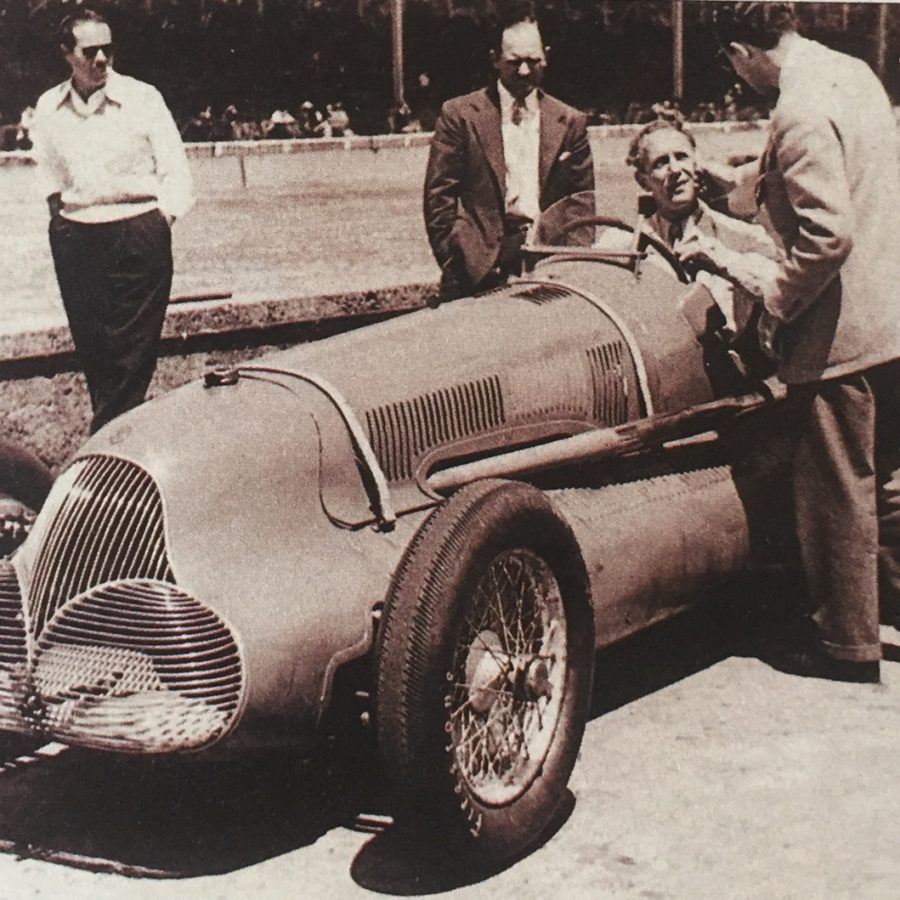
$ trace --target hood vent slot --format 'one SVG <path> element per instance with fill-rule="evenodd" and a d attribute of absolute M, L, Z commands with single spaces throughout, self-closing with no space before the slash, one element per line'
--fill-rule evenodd
<path fill-rule="evenodd" d="M 628 416 L 628 384 L 623 363 L 625 348 L 621 340 L 589 348 L 586 352 L 591 375 L 593 394 L 593 415 L 596 422 L 607 426 L 612 426 L 624 423 Z"/>
<path fill-rule="evenodd" d="M 516 292 L 513 296 L 519 298 L 528 300 L 538 305 L 543 305 L 552 301 L 572 296 L 572 291 L 564 287 L 547 284 L 541 284 Z"/>
<path fill-rule="evenodd" d="M 366 422 L 371 443 L 387 478 L 393 482 L 412 478 L 415 461 L 434 447 L 455 442 L 500 426 L 505 420 L 499 375 L 442 389 L 404 401 L 366 411 Z"/>
<path fill-rule="evenodd" d="M 94 456 L 74 463 L 79 468 L 70 488 L 60 502 L 42 542 L 28 593 L 31 627 L 34 635 L 39 635 L 58 609 L 70 599 L 97 585 L 116 580 L 147 579 L 175 583 L 166 552 L 161 496 L 151 476 L 133 463 L 114 457 Z"/>

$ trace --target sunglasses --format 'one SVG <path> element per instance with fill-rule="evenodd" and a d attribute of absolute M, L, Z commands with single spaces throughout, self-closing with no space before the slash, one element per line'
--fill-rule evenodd
<path fill-rule="evenodd" d="M 105 44 L 86 46 L 81 48 L 81 51 L 84 57 L 89 60 L 94 60 L 99 52 L 103 52 L 104 56 L 108 58 L 112 56 L 114 52 L 114 44 L 110 43 Z"/>

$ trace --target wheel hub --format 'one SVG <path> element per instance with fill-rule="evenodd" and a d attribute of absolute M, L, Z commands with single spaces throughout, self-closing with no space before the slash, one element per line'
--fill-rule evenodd
<path fill-rule="evenodd" d="M 493 705 L 500 693 L 509 671 L 509 658 L 503 649 L 501 641 L 497 634 L 490 630 L 485 630 L 478 635 L 470 648 L 466 664 L 466 682 L 468 686 L 469 702 L 472 709 L 481 714 L 487 713 Z"/>
<path fill-rule="evenodd" d="M 450 712 L 449 729 L 455 761 L 473 793 L 486 803 L 506 803 L 518 796 L 539 774 L 555 733 L 564 694 L 567 652 L 564 608 L 557 580 L 543 559 L 523 548 L 502 553 L 488 567 L 477 588 L 467 623 L 459 642 L 454 670 L 447 673 L 452 687 L 445 701 Z"/>
<path fill-rule="evenodd" d="M 493 631 L 487 630 L 478 635 L 469 652 L 466 664 L 466 681 L 468 685 L 470 707 L 479 713 L 486 714 L 505 691 L 512 694 L 513 699 L 518 702 L 536 701 L 541 698 L 552 699 L 553 686 L 547 661 L 536 655 L 524 655 L 510 656 L 503 647 L 501 640 Z"/>
<path fill-rule="evenodd" d="M 524 699 L 533 701 L 543 698 L 551 699 L 553 694 L 553 688 L 547 663 L 543 659 L 535 658 L 527 663 L 523 670 Z"/>

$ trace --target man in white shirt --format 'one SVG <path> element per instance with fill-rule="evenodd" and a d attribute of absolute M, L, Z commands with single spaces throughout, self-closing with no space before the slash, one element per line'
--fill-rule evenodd
<path fill-rule="evenodd" d="M 92 433 L 116 416 L 142 402 L 156 366 L 157 351 L 172 282 L 171 224 L 194 204 L 192 182 L 184 149 L 176 126 L 159 92 L 154 87 L 112 70 L 113 43 L 110 27 L 100 15 L 82 8 L 63 22 L 60 31 L 61 48 L 71 70 L 71 78 L 43 94 L 37 103 L 32 131 L 35 155 L 46 191 L 51 216 L 49 238 L 59 285 L 77 354 L 85 372 L 93 410 Z"/>
<path fill-rule="evenodd" d="M 441 298 L 450 299 L 493 287 L 516 271 L 525 234 L 540 212 L 562 198 L 582 191 L 593 191 L 594 174 L 584 115 L 539 89 L 547 61 L 537 21 L 530 17 L 511 17 L 498 25 L 496 46 L 491 54 L 498 79 L 487 87 L 446 102 L 435 126 L 424 187 L 424 219 L 431 247 L 442 272 Z"/>

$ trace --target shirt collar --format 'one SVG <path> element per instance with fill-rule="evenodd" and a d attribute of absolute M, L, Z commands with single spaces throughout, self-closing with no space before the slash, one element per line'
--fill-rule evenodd
<path fill-rule="evenodd" d="M 683 237 L 692 226 L 699 227 L 706 214 L 706 208 L 704 202 L 698 199 L 696 208 L 683 220 L 676 223 L 664 218 L 657 213 L 650 218 L 650 226 L 653 232 L 657 235 L 670 247 L 674 243 L 671 239 L 673 228 L 676 234 L 680 232 L 679 239 Z"/>
<path fill-rule="evenodd" d="M 816 46 L 816 42 L 794 33 L 791 38 L 781 65 L 778 88 L 781 89 L 795 77 L 795 73 L 804 71 L 806 67 L 804 57 Z"/>
<path fill-rule="evenodd" d="M 107 80 L 105 86 L 93 94 L 85 101 L 81 101 L 82 108 L 87 105 L 96 110 L 107 100 L 122 105 L 122 95 L 123 79 L 110 67 L 107 72 Z M 73 98 L 71 102 L 75 102 L 74 98 L 76 94 L 73 83 L 71 78 L 60 86 L 59 93 L 56 104 L 57 108 L 63 105 L 68 99 Z"/>
<path fill-rule="evenodd" d="M 510 118 L 515 99 L 502 82 L 498 80 L 497 84 L 502 116 L 505 120 Z M 539 111 L 539 91 L 535 88 L 525 97 L 524 102 L 526 110 L 530 113 L 535 113 Z"/>

